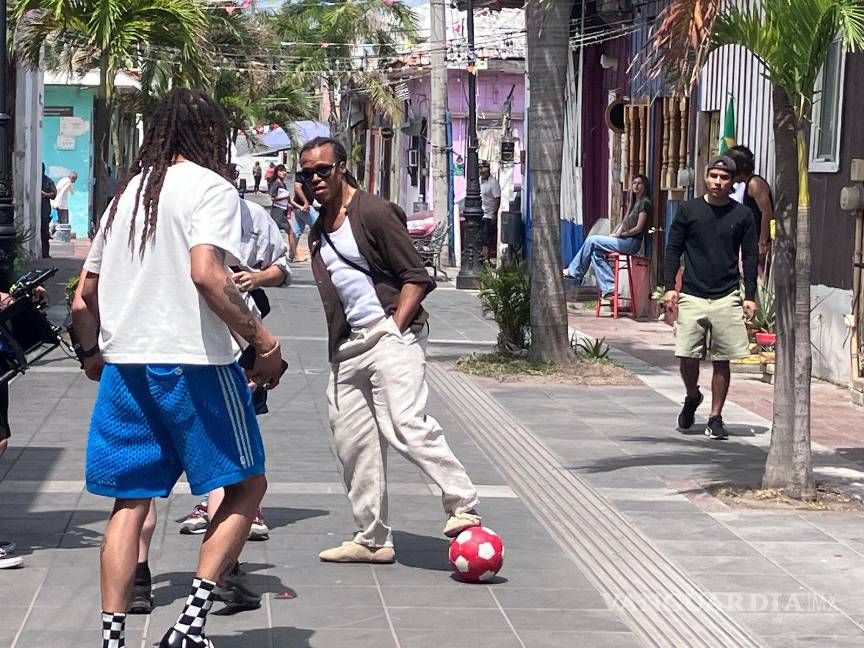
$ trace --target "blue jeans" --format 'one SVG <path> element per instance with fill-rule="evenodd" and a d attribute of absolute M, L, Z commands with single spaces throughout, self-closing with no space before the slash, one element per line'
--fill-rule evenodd
<path fill-rule="evenodd" d="M 567 268 L 568 273 L 581 282 L 590 265 L 593 263 L 594 271 L 598 286 L 603 295 L 610 293 L 614 287 L 614 272 L 605 258 L 605 254 L 612 252 L 629 255 L 635 254 L 639 251 L 641 244 L 641 237 L 627 238 L 621 238 L 597 235 L 591 235 L 585 241 L 580 249 Z"/>
<path fill-rule="evenodd" d="M 311 229 L 317 219 L 318 214 L 314 207 L 310 206 L 309 211 L 305 212 L 298 209 L 293 210 L 293 217 L 290 221 L 290 224 L 293 231 L 298 240 L 299 240 L 307 226 Z"/>

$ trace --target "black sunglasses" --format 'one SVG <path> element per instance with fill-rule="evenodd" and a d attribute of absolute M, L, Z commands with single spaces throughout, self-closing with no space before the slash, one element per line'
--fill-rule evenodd
<path fill-rule="evenodd" d="M 320 165 L 309 168 L 304 168 L 296 172 L 296 177 L 302 182 L 308 182 L 312 180 L 315 175 L 317 175 L 322 179 L 326 179 L 330 177 L 334 168 L 340 163 L 338 161 L 328 165 Z"/>

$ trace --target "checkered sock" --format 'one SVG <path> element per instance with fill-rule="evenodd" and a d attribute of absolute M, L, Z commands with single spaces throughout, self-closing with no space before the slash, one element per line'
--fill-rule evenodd
<path fill-rule="evenodd" d="M 181 614 L 173 628 L 177 633 L 190 638 L 204 637 L 204 628 L 207 614 L 212 606 L 215 597 L 214 590 L 216 586 L 215 582 L 195 577 L 193 581 L 191 590 Z"/>
<path fill-rule="evenodd" d="M 125 648 L 125 627 L 126 613 L 113 613 L 102 611 L 102 638 L 103 636 L 102 648 Z"/>

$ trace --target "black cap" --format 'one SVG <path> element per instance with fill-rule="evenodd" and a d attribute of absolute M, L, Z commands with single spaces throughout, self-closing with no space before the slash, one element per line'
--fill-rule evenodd
<path fill-rule="evenodd" d="M 719 155 L 711 160 L 706 167 L 706 173 L 712 169 L 724 170 L 734 176 L 737 174 L 737 168 L 735 163 L 728 155 Z"/>
<path fill-rule="evenodd" d="M 485 160 L 479 160 L 478 164 L 478 168 L 490 168 L 490 164 L 489 161 Z"/>

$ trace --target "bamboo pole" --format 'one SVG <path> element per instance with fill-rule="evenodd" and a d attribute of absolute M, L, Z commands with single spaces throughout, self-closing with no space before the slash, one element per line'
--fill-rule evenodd
<path fill-rule="evenodd" d="M 864 317 L 864 309 L 862 309 L 862 274 L 864 270 L 859 266 L 862 262 L 862 255 L 864 244 L 864 212 L 858 211 L 855 215 L 856 220 L 855 243 L 853 255 L 853 301 L 852 305 L 853 321 L 852 332 L 850 344 L 851 350 L 851 380 L 853 381 L 861 377 L 860 351 L 860 332 Z"/>

